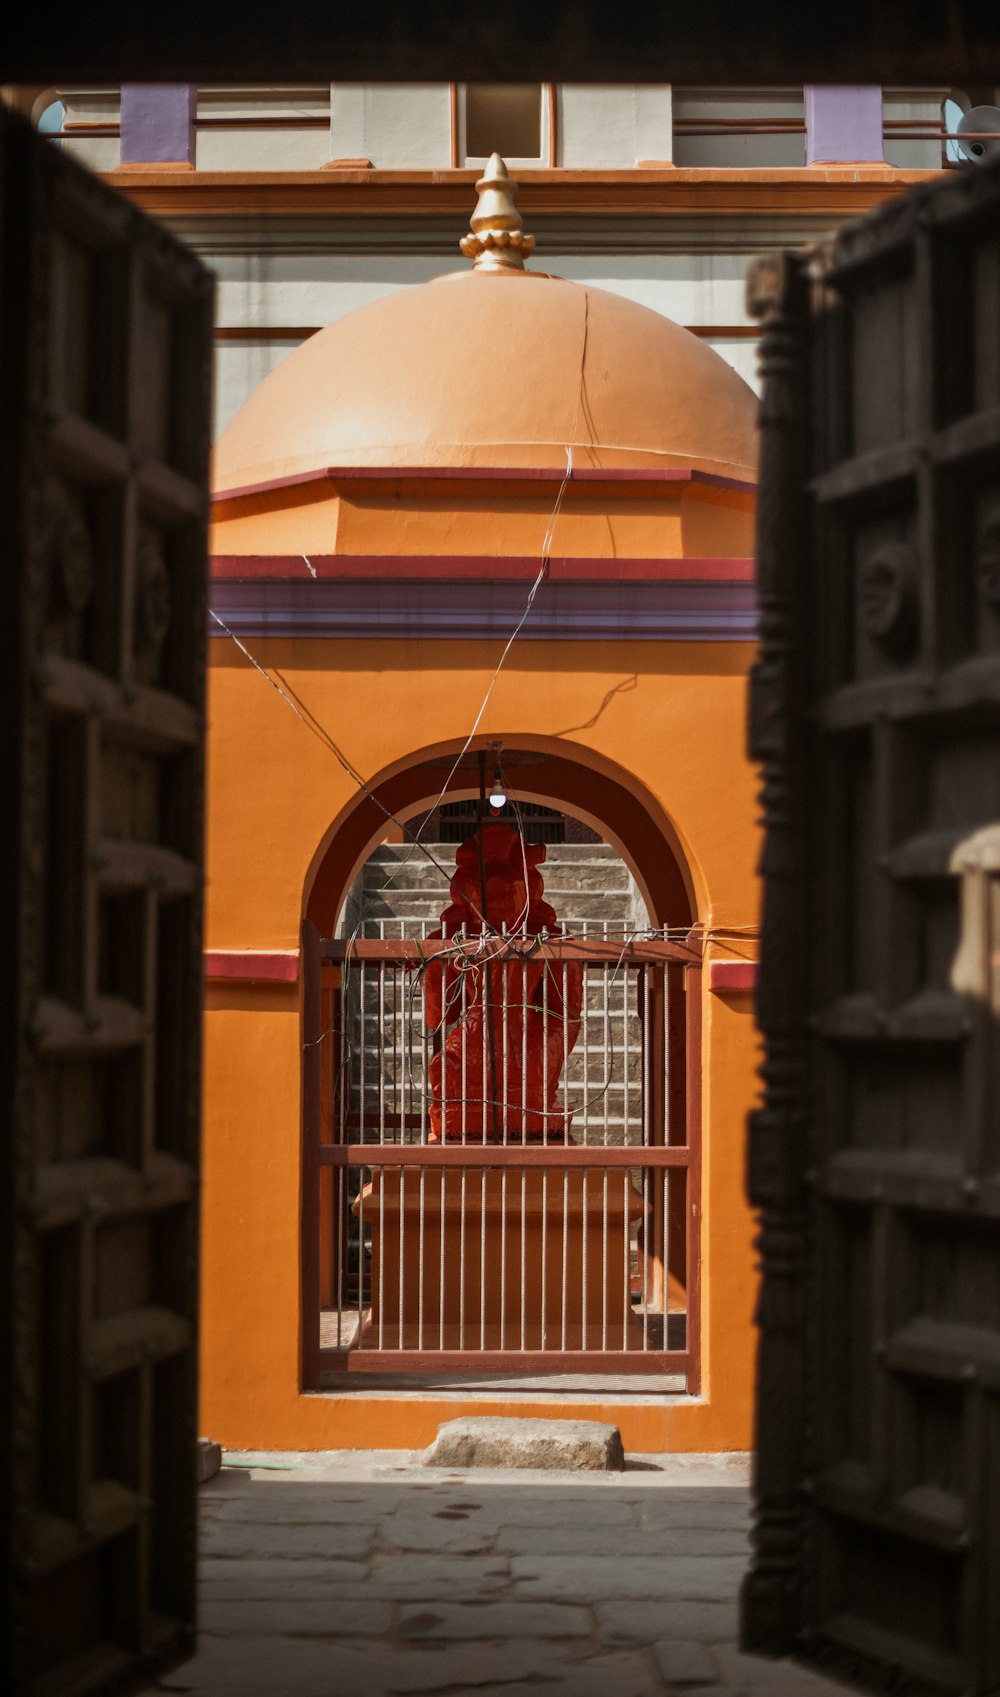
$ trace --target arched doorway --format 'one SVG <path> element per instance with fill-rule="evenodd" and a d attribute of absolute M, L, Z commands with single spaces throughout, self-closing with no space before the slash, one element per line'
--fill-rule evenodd
<path fill-rule="evenodd" d="M 335 823 L 313 865 L 305 906 L 303 945 L 302 1371 L 304 1388 L 334 1388 L 356 1373 L 657 1374 L 662 1385 L 694 1393 L 699 1383 L 700 953 L 690 878 L 670 823 L 623 773 L 590 765 L 558 749 L 513 741 L 487 749 L 504 763 L 504 788 L 580 819 L 620 853 L 632 872 L 653 924 L 594 935 L 554 925 L 522 823 L 492 823 L 461 846 L 450 914 L 487 856 L 506 856 L 524 897 L 516 930 L 481 916 L 439 935 L 391 938 L 335 937 L 334 922 L 352 877 L 387 829 L 437 806 L 476 794 L 480 750 L 435 749 L 385 774 Z M 403 861 L 420 856 L 441 868 L 430 844 L 399 848 Z"/>

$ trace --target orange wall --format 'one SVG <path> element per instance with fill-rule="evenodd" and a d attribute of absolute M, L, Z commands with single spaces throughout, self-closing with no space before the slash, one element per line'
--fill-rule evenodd
<path fill-rule="evenodd" d="M 298 1308 L 300 1065 L 297 990 L 217 985 L 209 988 L 206 1018 L 202 1428 L 229 1446 L 291 1447 L 422 1446 L 463 1404 L 360 1395 L 301 1395 L 298 1390 Z M 744 756 L 744 696 L 750 646 L 730 643 L 524 642 L 513 650 L 479 726 L 483 738 L 553 750 L 618 775 L 663 814 L 689 865 L 698 919 L 707 926 L 752 927 L 756 919 L 755 781 Z M 307 883 L 336 820 L 355 803 L 357 789 L 330 751 L 228 641 L 213 640 L 210 686 L 207 949 L 263 950 L 296 948 Z M 747 998 L 722 999 L 706 992 L 704 1012 L 703 1398 L 573 1406 L 574 1414 L 616 1420 L 631 1450 L 745 1448 L 750 1444 L 753 1279 L 749 1216 L 743 1196 L 743 1121 L 754 1092 L 755 1037 Z M 248 644 L 262 663 L 276 670 L 358 769 L 369 778 L 435 751 L 461 747 L 499 658 L 496 642 L 259 641 Z M 505 1403 L 475 1401 L 478 1412 L 504 1412 Z M 566 1412 L 555 1400 L 530 1412 Z"/>
<path fill-rule="evenodd" d="M 341 478 L 217 502 L 213 525 L 213 551 L 218 554 L 288 552 L 431 555 L 472 553 L 494 557 L 538 555 L 551 523 L 556 488 L 533 489 L 498 479 L 476 494 L 442 481 L 433 494 L 405 479 L 371 488 Z M 572 485 L 565 494 L 548 550 L 559 556 L 656 558 L 711 556 L 749 557 L 753 550 L 753 501 L 749 490 L 721 490 L 696 484 L 649 493 L 647 485 Z"/>

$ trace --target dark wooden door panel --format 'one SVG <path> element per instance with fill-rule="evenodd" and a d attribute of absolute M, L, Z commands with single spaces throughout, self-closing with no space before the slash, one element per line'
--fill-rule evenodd
<path fill-rule="evenodd" d="M 196 1310 L 205 531 L 212 288 L 205 270 L 173 239 L 20 125 L 0 122 L 0 677 L 4 819 L 0 893 L 5 971 L 14 1009 L 0 1036 L 4 1121 L 12 1130 L 0 1203 L 5 1300 L 3 1414 L 4 1546 L 14 1580 L 4 1622 L 16 1690 L 44 1696 L 126 1689 L 174 1663 L 191 1645 L 194 1627 Z"/>
<path fill-rule="evenodd" d="M 759 1213 L 761 1264 L 756 1553 L 743 1598 L 746 1647 L 802 1657 L 860 1684 L 918 1697 L 1000 1690 L 1000 679 L 1000 170 L 957 175 L 844 231 L 824 254 L 762 261 L 751 278 L 751 300 L 763 321 L 765 382 L 759 560 L 764 643 L 752 685 L 752 747 L 763 768 L 766 822 L 763 962 L 759 1012 L 767 1040 L 763 1104 L 751 1123 L 748 1184 Z"/>

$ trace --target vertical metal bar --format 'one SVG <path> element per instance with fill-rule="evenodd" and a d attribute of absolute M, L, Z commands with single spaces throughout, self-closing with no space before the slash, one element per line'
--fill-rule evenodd
<path fill-rule="evenodd" d="M 366 1040 L 365 1015 L 367 988 L 367 963 L 362 956 L 359 973 L 359 1008 L 358 1019 L 359 1033 L 358 1054 L 359 1142 L 365 1142 L 366 1120 L 365 1104 L 366 1090 Z"/>
<path fill-rule="evenodd" d="M 460 1066 L 461 1088 L 460 1121 L 461 1141 L 464 1146 L 467 1142 L 467 1122 L 468 1100 L 467 1072 L 468 1032 L 467 1014 L 468 1010 L 468 993 L 467 989 L 468 975 L 464 954 L 459 957 L 460 965 L 460 1010 L 458 1026 L 460 1045 Z M 463 925 L 462 936 L 464 941 L 465 929 Z"/>
<path fill-rule="evenodd" d="M 541 1289 L 541 1349 L 545 1349 L 547 1345 L 547 1286 L 548 1168 L 543 1166 L 542 1173 Z M 548 1143 L 548 1122 L 545 1116 L 548 1099 L 548 1048 L 547 1044 L 548 1022 L 548 964 L 544 957 L 544 933 L 541 983 L 542 991 L 541 1016 L 543 1068 L 542 1139 L 544 1145 Z"/>
<path fill-rule="evenodd" d="M 561 978 L 563 1041 L 563 1066 L 562 1070 L 563 1084 L 563 1141 L 568 1141 L 570 1119 L 569 1108 L 569 1058 L 570 1054 L 569 1035 L 569 1020 L 567 990 L 567 961 L 564 953 L 561 965 Z"/>
<path fill-rule="evenodd" d="M 687 1159 L 687 1291 L 686 1342 L 688 1357 L 687 1391 L 692 1395 L 699 1394 L 701 1385 L 701 1193 L 702 1152 L 701 1115 L 702 1062 L 701 1051 L 702 999 L 702 970 L 699 962 L 686 969 L 686 987 Z"/>
<path fill-rule="evenodd" d="M 465 1351 L 466 1273 L 466 1230 L 467 1170 L 464 1166 L 460 1169 L 459 1192 L 459 1349 Z M 460 1007 L 461 1061 L 461 1140 L 464 1147 L 468 1140 L 468 1095 L 467 1072 L 468 1037 L 467 1017 L 468 1009 L 468 974 L 463 955 L 462 967 Z M 462 931 L 463 942 L 467 931 L 463 924 Z"/>
<path fill-rule="evenodd" d="M 543 1141 L 549 1143 L 549 1121 L 548 1116 L 549 1094 L 549 1052 L 548 1045 L 549 1023 L 549 979 L 550 963 L 543 950 L 542 985 L 542 1059 L 543 1066 L 542 1117 Z"/>
<path fill-rule="evenodd" d="M 564 1353 L 568 1346 L 568 1258 L 570 1191 L 570 1170 L 565 1166 L 563 1176 L 563 1244 L 562 1267 L 562 1347 Z M 561 979 L 563 1066 L 563 1106 L 564 1138 L 567 1134 L 568 1124 L 568 1077 L 569 1045 L 567 991 L 567 964 L 564 952 L 561 962 Z M 583 1242 L 585 1246 L 586 1232 L 585 1209 L 584 1207 Z M 581 1338 L 579 1347 L 586 1348 L 585 1339 Z"/>
<path fill-rule="evenodd" d="M 561 1298 L 561 1347 L 564 1353 L 567 1348 L 568 1261 L 569 1197 L 569 1168 L 563 1167 L 563 1210 L 562 1243 Z"/>
<path fill-rule="evenodd" d="M 608 1323 L 608 1287 L 610 1270 L 608 1260 L 608 1195 L 609 1173 L 606 1167 L 603 1172 L 602 1203 L 602 1310 L 601 1346 L 602 1351 L 607 1351 L 608 1345 L 607 1333 Z"/>
<path fill-rule="evenodd" d="M 490 1140 L 488 1128 L 492 1111 L 489 1099 L 493 1093 L 492 1069 L 488 1052 L 488 1026 L 492 1016 L 490 966 L 487 950 L 487 937 L 485 923 L 481 929 L 480 939 L 484 957 L 480 979 L 481 1043 L 481 1071 L 482 1081 L 481 1124 L 480 1141 L 484 1144 Z"/>
<path fill-rule="evenodd" d="M 527 1137 L 527 1069 L 528 971 L 526 955 L 522 955 L 521 964 L 521 1141 L 523 1147 Z M 521 1276 L 520 1287 L 520 1311 L 521 1350 L 526 1350 L 526 1268 L 526 1168 L 521 1168 L 521 1226 L 520 1249 Z M 544 1239 L 544 1216 L 543 1212 L 541 1251 L 544 1265 L 545 1244 Z"/>
<path fill-rule="evenodd" d="M 377 997 L 376 1020 L 378 1114 L 379 1145 L 385 1144 L 385 1039 L 384 1020 L 386 963 L 380 960 L 377 967 Z M 384 921 L 380 921 L 380 926 L 384 929 Z"/>
<path fill-rule="evenodd" d="M 644 1351 L 648 1350 L 649 1282 L 649 1239 L 651 1216 L 649 1185 L 650 1171 L 645 1165 L 642 1169 L 642 1196 L 643 1208 L 641 1225 L 643 1233 L 644 1253 L 641 1275 L 642 1327 L 642 1347 Z"/>
<path fill-rule="evenodd" d="M 654 1046 L 651 1024 L 652 1007 L 651 984 L 651 969 L 647 964 L 642 973 L 643 1015 L 642 1030 L 642 1145 L 647 1148 L 652 1141 L 651 1129 L 652 1101 L 652 1058 Z"/>
<path fill-rule="evenodd" d="M 387 1169 L 379 1167 L 375 1174 L 378 1183 L 379 1235 L 379 1292 L 377 1325 L 378 1329 L 378 1349 L 384 1348 L 384 1317 L 386 1302 L 385 1275 L 385 1189 Z"/>
<path fill-rule="evenodd" d="M 399 1212 L 398 1235 L 398 1258 L 399 1262 L 398 1285 L 398 1349 L 404 1348 L 404 1300 L 405 1282 L 404 1278 L 405 1264 L 405 1168 L 401 1165 L 398 1169 L 398 1198 Z"/>
<path fill-rule="evenodd" d="M 398 1138 L 394 1139 L 402 1143 L 405 1139 L 401 1101 L 399 1090 L 397 1012 L 399 969 L 397 963 L 388 963 L 387 967 L 389 984 L 389 1016 L 391 1024 L 390 1073 L 391 1105 L 395 1105 L 398 1124 Z"/>
<path fill-rule="evenodd" d="M 629 1169 L 622 1168 L 623 1194 L 623 1248 L 624 1268 L 623 1291 L 623 1307 L 622 1320 L 623 1324 L 621 1348 L 625 1350 L 628 1346 L 628 1325 L 630 1313 L 631 1257 L 631 1239 L 629 1219 L 629 1202 L 630 1182 Z"/>
<path fill-rule="evenodd" d="M 359 1345 L 362 1340 L 364 1299 L 365 1269 L 364 1206 L 364 1182 L 359 1185 L 358 1204 L 358 1307 L 357 1338 Z M 363 1180 L 364 1169 L 360 1168 L 359 1177 Z"/>
<path fill-rule="evenodd" d="M 632 983 L 637 981 L 633 972 L 626 966 L 622 969 L 621 981 L 622 1003 L 622 1043 L 623 1065 L 622 1096 L 623 1145 L 628 1145 L 630 1138 L 631 1101 L 630 1096 L 630 1077 L 632 1053 L 632 1046 L 630 1036 L 630 1017 L 629 1012 Z"/>
<path fill-rule="evenodd" d="M 669 1347 L 669 1259 L 670 1237 L 669 1194 L 670 1168 L 664 1167 L 662 1171 L 662 1188 L 661 1201 L 663 1225 L 663 1300 L 662 1304 L 663 1316 L 663 1340 L 662 1347 L 665 1352 Z"/>
<path fill-rule="evenodd" d="M 428 1101 L 429 1087 L 429 1052 L 426 1016 L 426 972 L 420 972 L 415 999 L 417 1005 L 417 1016 L 419 1020 L 421 1055 L 420 1116 L 419 1139 L 421 1145 L 427 1145 L 429 1129 Z M 426 923 L 421 929 L 426 934 Z"/>
<path fill-rule="evenodd" d="M 464 1165 L 460 1170 L 460 1221 L 459 1268 L 460 1285 L 459 1292 L 459 1349 L 464 1351 L 465 1345 L 466 1270 L 466 1192 L 467 1170 Z"/>
<path fill-rule="evenodd" d="M 480 1203 L 481 1216 L 480 1243 L 480 1348 L 485 1351 L 486 1345 L 486 1196 L 487 1174 L 484 1166 L 481 1170 Z"/>
<path fill-rule="evenodd" d="M 425 1272 L 425 1189 L 426 1169 L 421 1166 L 419 1175 L 418 1204 L 419 1233 L 418 1240 L 417 1320 L 417 1348 L 422 1351 L 424 1347 Z"/>
<path fill-rule="evenodd" d="M 588 1349 L 588 1255 L 589 1216 L 588 1211 L 588 1168 L 583 1168 L 582 1175 L 582 1280 L 581 1326 L 582 1334 L 580 1348 Z"/>
<path fill-rule="evenodd" d="M 583 1102 L 583 1141 L 586 1146 L 590 1144 L 590 1047 L 589 964 L 585 959 L 582 970 L 582 1030 Z"/>
<path fill-rule="evenodd" d="M 501 1099 L 501 1142 L 506 1146 L 508 1142 L 509 1046 L 509 992 L 510 972 L 506 952 L 508 935 L 506 921 L 502 924 L 501 990 L 502 1004 L 501 1008 L 502 1060 L 501 1076 L 502 1080 Z M 503 1174 L 506 1178 L 506 1167 Z"/>
<path fill-rule="evenodd" d="M 338 1249 L 336 1295 L 337 1321 L 337 1345 L 342 1346 L 345 1341 L 343 1337 L 344 1309 L 344 1260 L 346 1249 L 345 1212 L 344 1201 L 346 1169 L 339 1166 L 336 1170 L 336 1202 L 338 1227 L 337 1234 Z"/>
<path fill-rule="evenodd" d="M 440 1057 L 439 1086 L 440 1097 L 441 1137 L 442 1143 L 447 1143 L 447 1109 L 446 1072 L 448 1021 L 448 998 L 446 994 L 447 978 L 447 956 L 442 956 L 440 960 L 441 988 L 441 1024 L 439 1028 L 439 1044 L 438 1053 Z M 447 924 L 442 927 L 444 938 L 447 939 Z"/>
<path fill-rule="evenodd" d="M 445 1346 L 445 1241 L 446 1213 L 446 1170 L 442 1167 L 440 1171 L 439 1198 L 439 1289 L 438 1293 L 439 1321 L 438 1347 L 443 1350 Z"/>
<path fill-rule="evenodd" d="M 487 928 L 484 920 L 480 935 L 484 960 L 480 978 L 481 1026 L 481 1073 L 482 1077 L 481 1142 L 485 1145 L 489 1140 L 489 1126 L 495 1123 L 495 1105 L 487 1099 L 494 1096 L 494 1069 L 488 1047 L 488 1027 L 492 1018 L 492 996 L 491 967 L 487 939 Z M 480 1350 L 485 1350 L 486 1274 L 486 1167 L 480 1169 L 480 1241 L 479 1274 L 480 1283 L 479 1318 Z"/>
<path fill-rule="evenodd" d="M 606 960 L 601 967 L 603 1023 L 602 1040 L 603 1055 L 602 1076 L 603 1098 L 602 1102 L 603 1144 L 606 1148 L 611 1140 L 610 1113 L 611 1087 L 610 1060 L 612 1051 L 611 1040 L 611 981 L 609 973 L 609 965 Z M 605 921 L 605 933 L 608 925 Z"/>
<path fill-rule="evenodd" d="M 653 1112 L 653 1058 L 655 1047 L 653 1027 L 652 967 L 648 964 L 642 969 L 643 995 L 642 1047 L 642 1147 L 649 1147 L 653 1140 L 652 1116 Z M 651 1257 L 650 1233 L 651 1225 L 648 1203 L 648 1169 L 644 1166 L 641 1170 L 643 1210 L 640 1225 L 642 1240 L 642 1254 L 637 1256 L 637 1272 L 639 1277 L 643 1319 L 643 1350 L 647 1347 L 649 1284 Z"/>
<path fill-rule="evenodd" d="M 320 1334 L 320 1194 L 319 1149 L 322 1127 L 322 983 L 321 939 L 317 928 L 306 919 L 302 927 L 301 950 L 303 975 L 302 1074 L 303 1115 L 300 1154 L 300 1182 L 301 1186 L 300 1309 L 301 1316 L 300 1359 L 303 1385 L 310 1390 L 318 1387 Z"/>
<path fill-rule="evenodd" d="M 501 927 L 502 945 L 501 983 L 502 1077 L 501 1136 L 504 1147 L 508 1144 L 509 1060 L 509 994 L 511 971 L 507 957 L 508 936 L 506 920 Z M 505 1166 L 501 1171 L 500 1192 L 501 1207 L 500 1236 L 500 1314 L 499 1347 L 502 1351 L 506 1346 L 507 1290 L 507 1191 L 508 1171 Z"/>
<path fill-rule="evenodd" d="M 662 1141 L 665 1146 L 670 1144 L 672 1126 L 671 1103 L 671 1063 L 670 1040 L 671 1002 L 672 998 L 671 975 L 665 961 L 662 968 L 661 990 L 662 1004 L 662 1037 L 663 1071 L 662 1086 Z"/>

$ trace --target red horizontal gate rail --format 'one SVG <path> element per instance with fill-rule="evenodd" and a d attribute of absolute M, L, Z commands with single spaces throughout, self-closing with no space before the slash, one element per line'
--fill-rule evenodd
<path fill-rule="evenodd" d="M 701 960 L 699 939 L 621 941 L 566 936 L 332 941 L 307 922 L 303 929 L 303 1085 L 301 1299 L 301 1364 L 303 1389 L 328 1388 L 346 1375 L 362 1373 L 635 1373 L 682 1376 L 689 1395 L 700 1390 Z M 607 995 L 621 969 L 632 968 L 638 997 L 645 997 L 645 1025 L 639 1007 L 643 1142 L 617 1145 L 562 1142 L 428 1142 L 426 1113 L 404 1112 L 405 1084 L 396 1083 L 398 1106 L 384 1113 L 384 1071 L 378 1074 L 383 1138 L 365 1141 L 363 1093 L 368 1086 L 362 1024 L 361 1067 L 354 1080 L 362 1110 L 348 1109 L 349 1072 L 344 1044 L 345 988 L 350 973 L 363 967 L 382 993 L 386 973 L 417 970 L 440 955 L 461 956 L 480 966 L 498 958 L 616 968 L 616 978 L 602 977 Z M 445 1175 L 460 1173 L 463 1235 L 467 1174 L 472 1198 L 486 1195 L 487 1174 L 498 1173 L 502 1190 L 522 1179 L 521 1235 L 526 1233 L 523 1197 L 526 1174 L 553 1175 L 554 1186 L 582 1173 L 585 1235 L 589 1233 L 587 1174 L 603 1186 L 605 1255 L 609 1186 L 613 1174 L 624 1189 L 627 1296 L 629 1304 L 638 1278 L 640 1297 L 648 1297 L 651 1258 L 643 1237 L 652 1209 L 659 1209 L 662 1347 L 648 1344 L 648 1321 L 643 1323 L 643 1348 L 509 1348 L 373 1346 L 361 1334 L 375 1329 L 374 1308 L 365 1307 L 365 1213 L 363 1201 L 357 1239 L 358 1297 L 336 1303 L 338 1345 L 320 1344 L 324 1278 L 346 1286 L 348 1174 L 368 1170 L 384 1206 L 385 1190 L 395 1185 L 399 1199 L 399 1256 L 403 1261 L 403 1193 L 407 1181 L 420 1193 L 422 1234 L 424 1186 L 433 1178 L 440 1182 L 440 1289 L 445 1285 Z M 667 1171 L 675 1172 L 682 1194 L 685 1305 L 684 1348 L 671 1347 L 665 1232 L 676 1230 L 674 1191 L 668 1203 Z M 643 1174 L 642 1250 L 633 1274 L 627 1197 L 639 1206 L 628 1175 Z M 424 1069 L 429 1051 L 423 1026 L 420 1047 L 391 1051 L 411 1080 Z M 326 1205 L 338 1222 L 321 1254 L 323 1183 L 337 1193 Z M 357 1313 L 357 1341 L 342 1345 L 343 1315 Z M 627 991 L 621 1005 L 625 1066 L 629 1065 Z M 385 1328 L 403 1335 L 402 1271 L 399 1318 Z M 674 1002 L 667 1004 L 666 973 L 673 974 Z M 524 1342 L 524 1266 L 522 1258 L 522 1346 Z M 683 1142 L 666 1140 L 683 1125 Z M 565 1312 L 567 1289 L 564 1258 L 562 1297 Z M 486 1243 L 484 1222 L 473 1242 Z M 658 1172 L 659 1197 L 648 1188 Z M 517 1317 L 501 1323 L 516 1333 Z M 630 1131 L 623 1110 L 622 1137 Z M 543 1344 L 548 1322 L 540 1318 Z"/>

